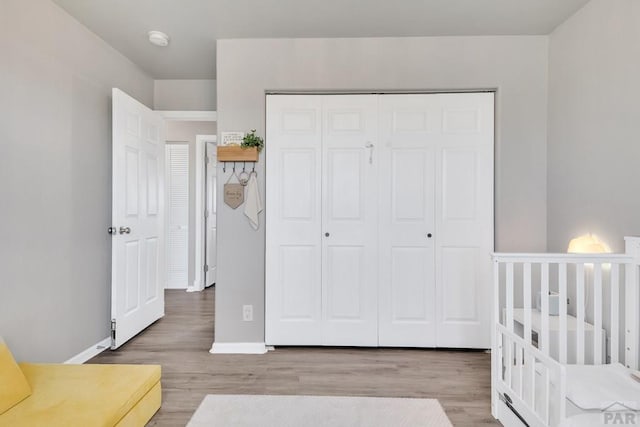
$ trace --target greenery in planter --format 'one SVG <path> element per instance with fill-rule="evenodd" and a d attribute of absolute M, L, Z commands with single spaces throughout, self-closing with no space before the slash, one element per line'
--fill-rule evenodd
<path fill-rule="evenodd" d="M 264 146 L 264 140 L 260 137 L 255 134 L 256 129 L 252 129 L 251 132 L 247 133 L 244 137 L 242 142 L 241 147 L 257 147 L 258 152 L 260 152 Z"/>

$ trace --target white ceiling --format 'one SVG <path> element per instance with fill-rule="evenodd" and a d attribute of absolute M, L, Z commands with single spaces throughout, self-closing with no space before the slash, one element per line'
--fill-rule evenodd
<path fill-rule="evenodd" d="M 180 0 L 52 0 L 156 79 L 215 79 L 215 43 L 217 39 L 234 38 L 388 37 L 415 36 L 494 35 L 534 35 L 547 34 L 590 0 Z M 172 41 L 168 48 L 159 48 L 148 43 L 147 34 L 149 30 L 159 30 L 168 33 Z"/>

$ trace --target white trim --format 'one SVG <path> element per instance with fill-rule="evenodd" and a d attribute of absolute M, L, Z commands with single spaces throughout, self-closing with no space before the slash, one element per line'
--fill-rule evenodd
<path fill-rule="evenodd" d="M 217 111 L 162 111 L 156 110 L 165 120 L 170 121 L 217 121 Z"/>
<path fill-rule="evenodd" d="M 215 354 L 264 354 L 268 351 L 265 343 L 216 343 L 214 342 L 210 351 L 210 353 Z"/>
<path fill-rule="evenodd" d="M 64 364 L 82 364 L 99 354 L 105 350 L 109 349 L 111 344 L 111 338 L 108 337 L 93 345 L 69 359 L 64 362 Z"/>
<path fill-rule="evenodd" d="M 196 135 L 195 156 L 195 194 L 194 207 L 195 213 L 194 234 L 195 238 L 194 257 L 194 282 L 188 287 L 187 292 L 203 291 L 205 287 L 205 281 L 204 266 L 206 262 L 204 249 L 206 244 L 205 221 L 204 215 L 206 195 L 205 192 L 206 170 L 205 159 L 206 161 L 206 144 L 210 142 L 216 144 L 217 140 L 217 135 Z"/>

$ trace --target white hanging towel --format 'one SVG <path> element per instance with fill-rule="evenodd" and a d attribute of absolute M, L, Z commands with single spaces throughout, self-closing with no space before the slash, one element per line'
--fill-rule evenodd
<path fill-rule="evenodd" d="M 249 219 L 250 224 L 255 231 L 259 228 L 259 221 L 258 214 L 263 211 L 263 206 L 260 197 L 257 179 L 257 173 L 253 172 L 250 176 L 247 185 L 247 190 L 245 204 L 244 213 Z"/>

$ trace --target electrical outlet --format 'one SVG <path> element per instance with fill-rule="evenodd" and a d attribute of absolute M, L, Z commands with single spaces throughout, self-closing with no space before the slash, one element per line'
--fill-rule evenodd
<path fill-rule="evenodd" d="M 253 305 L 243 305 L 242 309 L 243 321 L 253 321 Z"/>

